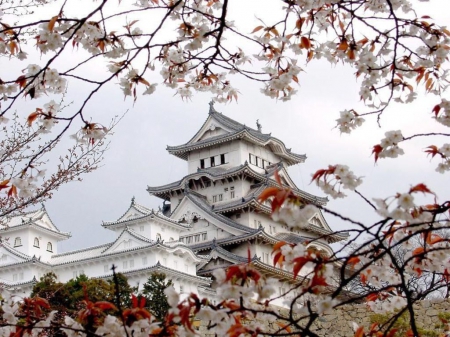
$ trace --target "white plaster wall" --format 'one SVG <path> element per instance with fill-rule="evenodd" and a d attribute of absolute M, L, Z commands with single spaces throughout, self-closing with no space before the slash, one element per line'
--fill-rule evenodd
<path fill-rule="evenodd" d="M 200 219 L 198 222 L 193 224 L 193 228 L 182 232 L 180 235 L 180 237 L 184 238 L 188 236 L 195 236 L 195 234 L 201 234 L 206 232 L 207 236 L 207 241 L 212 241 L 214 238 L 219 239 L 229 237 L 232 235 L 225 231 L 215 226 L 204 219 Z M 197 243 L 204 242 L 200 235 L 200 241 L 195 242 L 195 237 L 191 244 L 195 244 Z"/>
<path fill-rule="evenodd" d="M 56 249 L 57 244 L 56 240 L 51 236 L 45 233 L 38 231 L 34 229 L 30 228 L 28 238 L 28 255 L 32 256 L 34 255 L 42 261 L 49 261 L 52 255 L 56 253 L 57 247 Z M 35 237 L 39 239 L 39 248 L 34 246 L 34 241 Z M 47 244 L 49 241 L 52 245 L 52 252 L 47 251 Z"/>
<path fill-rule="evenodd" d="M 188 156 L 188 174 L 197 172 L 197 169 L 201 167 L 200 162 L 201 159 L 208 159 L 213 156 L 217 156 L 222 154 L 226 154 L 225 158 L 227 167 L 232 167 L 237 166 L 241 164 L 241 157 L 239 151 L 238 141 L 236 140 L 229 143 L 221 144 L 198 150 L 190 152 Z M 206 167 L 210 166 L 207 163 L 205 166 Z M 219 166 L 217 162 L 215 166 Z"/>

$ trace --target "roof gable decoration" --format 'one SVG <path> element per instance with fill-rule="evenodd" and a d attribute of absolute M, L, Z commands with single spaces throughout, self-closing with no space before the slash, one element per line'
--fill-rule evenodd
<path fill-rule="evenodd" d="M 112 253 L 132 249 L 134 249 L 148 245 L 152 242 L 151 241 L 140 235 L 136 233 L 132 230 L 128 228 L 124 229 L 117 239 L 112 244 L 102 251 L 102 254 Z"/>
<path fill-rule="evenodd" d="M 321 228 L 331 232 L 332 231 L 325 219 L 321 213 L 322 212 L 317 212 L 317 213 L 313 215 L 313 216 L 309 221 L 310 224 L 319 228 Z"/>
<path fill-rule="evenodd" d="M 147 215 L 151 213 L 151 210 L 143 206 L 138 204 L 135 202 L 135 198 L 134 197 L 131 199 L 131 203 L 129 207 L 122 216 L 118 218 L 115 222 L 121 222 L 119 221 L 129 220 Z"/>
<path fill-rule="evenodd" d="M 4 248 L 0 248 L 0 266 L 3 265 L 16 264 L 14 263 L 23 262 L 27 260 L 27 259 L 18 256 L 11 253 L 5 249 Z"/>
<path fill-rule="evenodd" d="M 198 214 L 202 214 L 202 218 L 214 226 L 232 235 L 237 235 L 251 231 L 251 229 L 241 225 L 223 216 L 223 215 L 214 213 L 210 205 L 205 201 L 203 196 L 196 196 L 186 188 L 184 197 L 174 210 L 171 216 L 172 219 L 182 219 L 189 212 Z"/>
<path fill-rule="evenodd" d="M 179 219 L 179 222 L 185 222 L 189 225 L 192 225 L 196 220 L 205 219 L 202 215 L 195 211 L 192 211 L 188 209 L 184 214 L 183 213 Z"/>

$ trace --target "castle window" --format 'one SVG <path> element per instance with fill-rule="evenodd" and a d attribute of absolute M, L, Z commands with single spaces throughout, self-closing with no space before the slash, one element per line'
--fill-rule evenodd
<path fill-rule="evenodd" d="M 195 242 L 200 242 L 200 234 L 196 234 L 195 237 Z"/>
<path fill-rule="evenodd" d="M 225 164 L 225 154 L 221 154 L 220 157 L 221 164 Z"/>
<path fill-rule="evenodd" d="M 34 241 L 34 247 L 40 248 L 38 247 L 40 247 L 39 243 L 39 239 L 37 238 L 35 238 Z"/>
<path fill-rule="evenodd" d="M 202 233 L 202 240 L 205 240 L 203 241 L 207 240 L 207 233 Z"/>
<path fill-rule="evenodd" d="M 241 218 L 241 214 L 239 213 L 240 214 L 236 214 L 236 219 L 237 219 Z"/>
<path fill-rule="evenodd" d="M 215 165 L 215 157 L 210 157 L 210 161 L 211 165 L 209 166 L 214 167 Z"/>
<path fill-rule="evenodd" d="M 205 161 L 206 160 L 202 159 L 200 161 L 200 168 L 203 169 L 205 168 Z"/>
<path fill-rule="evenodd" d="M 49 242 L 47 244 L 47 251 L 52 252 L 53 252 L 52 248 L 52 244 L 53 243 Z"/>
<path fill-rule="evenodd" d="M 230 194 L 230 198 L 235 198 L 235 191 L 231 191 Z"/>
<path fill-rule="evenodd" d="M 183 291 L 183 287 L 184 286 L 180 285 L 180 293 L 184 292 Z"/>
<path fill-rule="evenodd" d="M 143 257 L 142 259 L 142 263 L 143 265 L 147 265 L 147 257 Z"/>
<path fill-rule="evenodd" d="M 259 167 L 263 167 L 262 163 L 262 159 L 260 157 L 256 157 L 256 165 Z"/>
<path fill-rule="evenodd" d="M 249 154 L 249 163 L 255 165 L 256 165 L 256 159 L 255 155 L 251 154 Z"/>
<path fill-rule="evenodd" d="M 213 198 L 213 202 L 217 202 L 217 195 L 214 195 Z"/>
<path fill-rule="evenodd" d="M 223 195 L 221 194 L 217 195 L 219 196 L 219 201 L 222 201 L 223 199 Z"/>
<path fill-rule="evenodd" d="M 14 243 L 14 247 L 22 246 L 21 238 L 20 237 L 16 237 Z"/>
<path fill-rule="evenodd" d="M 157 232 L 156 237 L 157 242 L 158 240 L 161 241 L 161 235 L 162 234 L 158 233 Z"/>

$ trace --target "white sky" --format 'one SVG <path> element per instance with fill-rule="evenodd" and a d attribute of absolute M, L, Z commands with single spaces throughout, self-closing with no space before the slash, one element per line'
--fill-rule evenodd
<path fill-rule="evenodd" d="M 430 161 L 423 152 L 425 147 L 432 144 L 441 145 L 449 140 L 442 138 L 413 140 L 403 144 L 406 154 L 398 159 L 385 159 L 375 165 L 371 154 L 372 146 L 378 143 L 386 131 L 401 129 L 405 137 L 418 132 L 450 132 L 444 127 L 431 120 L 431 108 L 438 102 L 436 97 L 425 97 L 410 105 L 392 105 L 382 119 L 382 127 L 378 128 L 374 119 L 368 118 L 364 126 L 350 135 L 340 135 L 338 130 L 334 128 L 339 111 L 348 108 L 358 108 L 364 112 L 358 96 L 359 88 L 352 69 L 316 61 L 303 68 L 307 71 L 300 75 L 299 92 L 293 100 L 285 103 L 273 100 L 259 93 L 260 84 L 240 78 L 232 78 L 232 84 L 240 90 L 239 102 L 225 105 L 216 104 L 217 110 L 242 123 L 255 128 L 258 118 L 264 131 L 282 140 L 294 152 L 308 155 L 306 163 L 292 167 L 289 172 L 299 188 L 317 195 L 324 194 L 310 183 L 311 173 L 330 164 L 347 164 L 359 176 L 364 176 L 364 184 L 358 189 L 368 197 L 385 197 L 408 190 L 411 185 L 423 182 L 439 195 L 439 201 L 450 200 L 448 189 L 450 180 L 448 175 L 442 175 L 434 171 L 439 160 Z M 110 116 L 130 110 L 115 131 L 110 149 L 101 168 L 84 177 L 84 181 L 71 183 L 62 187 L 46 205 L 50 215 L 60 230 L 72 232 L 73 238 L 59 245 L 59 251 L 66 251 L 103 243 L 114 238 L 113 232 L 101 228 L 101 221 L 116 220 L 129 206 L 131 197 L 135 196 L 137 202 L 155 208 L 162 204 L 162 200 L 148 196 L 146 185 L 159 186 L 179 179 L 187 174 L 187 163 L 165 152 L 166 145 L 179 145 L 189 140 L 207 118 L 210 94 L 196 94 L 192 101 L 184 102 L 170 90 L 159 84 L 155 95 L 139 97 L 134 106 L 131 99 L 124 100 L 118 85 L 112 84 L 99 93 L 89 106 L 89 112 L 98 120 L 107 124 Z M 329 207 L 357 220 L 369 222 L 377 218 L 371 209 L 359 197 L 349 193 L 349 197 L 339 201 L 330 200 Z M 419 3 L 438 23 L 450 23 L 450 12 L 446 10 L 448 0 L 435 0 L 428 4 Z M 245 19 L 249 27 L 259 25 L 250 8 L 244 8 L 258 3 L 238 1 L 240 7 L 231 7 L 237 19 Z M 69 99 L 78 100 L 86 88 L 78 83 L 71 83 Z M 333 229 L 348 229 L 349 225 L 329 216 L 325 216 Z M 271 10 L 260 5 L 256 12 L 261 18 Z M 159 77 L 153 77 L 150 82 L 161 82 Z M 96 68 L 90 68 L 89 72 L 104 72 Z M 29 101 L 26 107 L 34 106 Z M 24 116 L 30 113 L 25 109 Z"/>

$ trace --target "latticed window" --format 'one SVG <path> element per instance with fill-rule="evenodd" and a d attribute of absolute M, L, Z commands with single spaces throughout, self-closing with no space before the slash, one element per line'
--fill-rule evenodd
<path fill-rule="evenodd" d="M 52 248 L 52 244 L 53 243 L 49 242 L 47 244 L 47 251 L 52 252 L 53 252 Z"/>
<path fill-rule="evenodd" d="M 36 238 L 34 240 L 34 247 L 40 248 L 38 247 L 40 247 L 39 240 L 40 239 Z"/>
<path fill-rule="evenodd" d="M 20 237 L 16 237 L 14 243 L 14 247 L 17 247 L 22 245 L 21 239 Z"/>

